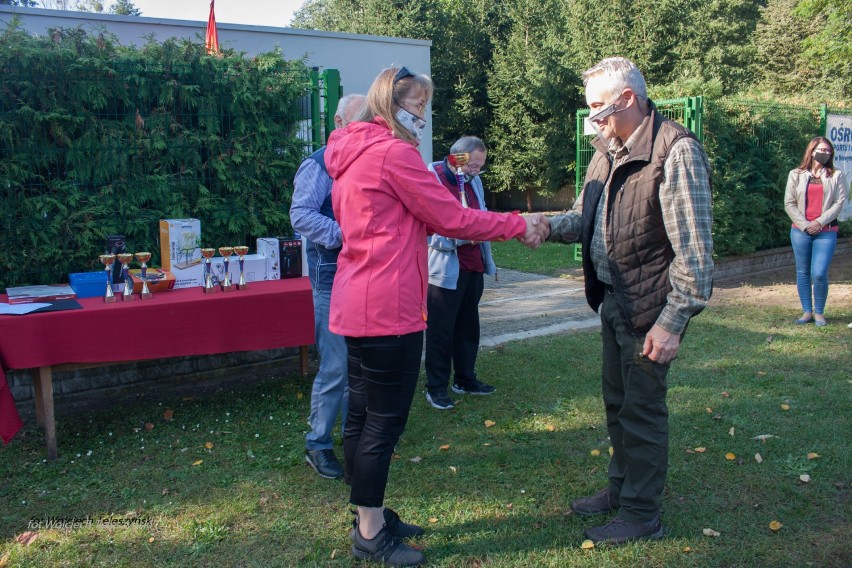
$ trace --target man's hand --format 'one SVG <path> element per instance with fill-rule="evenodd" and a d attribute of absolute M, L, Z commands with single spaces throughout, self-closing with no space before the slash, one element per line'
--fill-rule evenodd
<path fill-rule="evenodd" d="M 660 326 L 655 324 L 646 335 L 641 356 L 647 357 L 652 361 L 662 364 L 668 363 L 674 359 L 679 348 L 680 342 L 680 336 L 676 334 L 671 333 Z"/>
<path fill-rule="evenodd" d="M 549 220 L 541 213 L 529 216 L 524 216 L 527 225 L 527 229 L 523 238 L 517 239 L 528 247 L 532 249 L 538 248 L 547 238 L 550 232 Z"/>

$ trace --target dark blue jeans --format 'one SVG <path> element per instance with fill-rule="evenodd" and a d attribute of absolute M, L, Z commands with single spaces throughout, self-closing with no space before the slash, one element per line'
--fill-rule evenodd
<path fill-rule="evenodd" d="M 828 293 L 828 271 L 836 246 L 838 232 L 825 231 L 813 236 L 793 227 L 790 235 L 796 263 L 796 273 L 797 289 L 803 311 L 823 315 Z"/>
<path fill-rule="evenodd" d="M 405 428 L 418 379 L 423 345 L 423 332 L 417 332 L 400 336 L 366 337 L 347 337 L 349 380 L 349 411 L 343 438 L 345 479 L 350 486 L 350 503 L 356 506 L 379 507 L 383 505 L 390 464 L 394 448 Z"/>

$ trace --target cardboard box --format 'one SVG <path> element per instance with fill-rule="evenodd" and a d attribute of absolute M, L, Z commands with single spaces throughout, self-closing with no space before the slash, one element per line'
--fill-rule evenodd
<path fill-rule="evenodd" d="M 257 238 L 257 254 L 266 257 L 266 280 L 276 280 L 281 278 L 280 267 L 280 248 L 279 241 L 276 237 Z"/>
<path fill-rule="evenodd" d="M 174 288 L 176 280 L 175 275 L 169 271 L 161 269 L 157 269 L 147 268 L 146 280 L 148 284 L 148 289 L 153 293 L 161 292 Z M 142 289 L 141 269 L 130 269 L 129 274 L 133 282 L 133 293 L 141 293 Z"/>
<path fill-rule="evenodd" d="M 202 259 L 200 251 L 201 237 L 200 221 L 196 219 L 166 219 L 160 221 L 160 264 L 164 270 L 185 269 L 200 264 Z"/>

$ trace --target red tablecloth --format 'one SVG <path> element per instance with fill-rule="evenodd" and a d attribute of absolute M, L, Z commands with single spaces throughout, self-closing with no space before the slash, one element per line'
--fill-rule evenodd
<path fill-rule="evenodd" d="M 22 369 L 67 363 L 97 363 L 271 349 L 309 345 L 314 343 L 314 322 L 311 287 L 308 278 L 298 278 L 250 283 L 247 290 L 206 295 L 200 287 L 156 293 L 152 299 L 107 304 L 100 298 L 78 299 L 83 309 L 31 314 L 20 316 L 0 315 L 0 435 L 6 444 L 22 425 L 5 378 L 5 369 Z M 0 294 L 0 303 L 7 300 Z"/>

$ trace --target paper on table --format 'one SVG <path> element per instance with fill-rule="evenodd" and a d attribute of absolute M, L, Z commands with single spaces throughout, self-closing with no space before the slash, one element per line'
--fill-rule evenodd
<path fill-rule="evenodd" d="M 48 303 L 36 303 L 16 304 L 0 303 L 0 315 L 21 315 L 26 314 L 38 309 L 52 305 Z"/>

